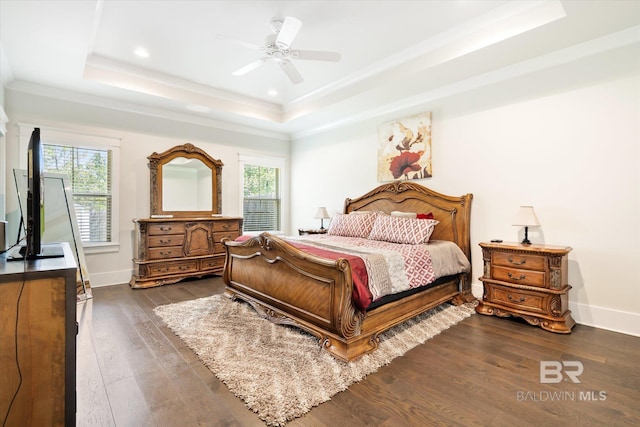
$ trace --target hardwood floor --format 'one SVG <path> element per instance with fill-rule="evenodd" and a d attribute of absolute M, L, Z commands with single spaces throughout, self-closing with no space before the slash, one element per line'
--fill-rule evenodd
<path fill-rule="evenodd" d="M 288 425 L 296 426 L 538 426 L 545 425 L 616 426 L 640 424 L 640 338 L 579 325 L 568 335 L 553 334 L 514 320 L 475 315 L 409 352 Z M 93 300 L 78 305 L 77 425 L 81 427 L 107 426 L 260 426 L 265 424 L 246 408 L 152 312 L 155 306 L 222 293 L 224 287 L 221 278 L 216 277 L 155 288 L 133 290 L 127 285 L 93 288 Z M 575 384 L 569 376 L 579 365 L 567 365 L 560 383 L 541 383 L 541 361 L 574 361 L 582 364 L 583 370 Z M 549 368 L 542 376 L 545 381 L 554 381 L 562 372 Z"/>

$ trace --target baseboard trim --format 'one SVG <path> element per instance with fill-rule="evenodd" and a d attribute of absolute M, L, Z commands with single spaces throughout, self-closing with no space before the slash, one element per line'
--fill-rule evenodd
<path fill-rule="evenodd" d="M 569 308 L 576 323 L 630 335 L 640 337 L 640 314 L 579 303 L 573 303 L 569 300 Z"/>
<path fill-rule="evenodd" d="M 576 323 L 625 334 L 640 337 L 640 313 L 634 313 L 608 308 L 590 305 L 569 301 L 569 308 Z M 472 294 L 481 300 L 483 293 L 483 288 L 482 283 L 474 283 L 472 286 Z"/>
<path fill-rule="evenodd" d="M 95 288 L 100 287 L 129 283 L 133 273 L 134 272 L 130 269 L 126 270 L 122 270 L 94 274 L 90 274 L 90 279 L 91 287 Z"/>

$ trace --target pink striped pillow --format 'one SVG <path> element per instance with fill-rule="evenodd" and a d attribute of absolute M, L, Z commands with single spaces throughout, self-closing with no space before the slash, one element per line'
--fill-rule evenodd
<path fill-rule="evenodd" d="M 327 234 L 331 235 L 351 237 L 360 237 L 365 238 L 369 236 L 378 213 L 360 213 L 358 214 L 336 214 L 331 220 Z"/>
<path fill-rule="evenodd" d="M 407 244 L 420 244 L 427 243 L 433 231 L 435 226 L 440 221 L 429 219 L 421 219 L 384 215 L 379 215 L 376 219 L 368 239 Z"/>

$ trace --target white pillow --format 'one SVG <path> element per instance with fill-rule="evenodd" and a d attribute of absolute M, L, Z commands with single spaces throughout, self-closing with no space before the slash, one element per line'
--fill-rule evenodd
<path fill-rule="evenodd" d="M 417 213 L 412 212 L 392 211 L 391 214 L 391 216 L 400 217 L 411 218 L 415 218 L 417 217 Z"/>

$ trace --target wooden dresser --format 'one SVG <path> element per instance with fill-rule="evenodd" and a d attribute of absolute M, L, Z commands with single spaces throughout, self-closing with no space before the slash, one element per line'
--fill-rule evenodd
<path fill-rule="evenodd" d="M 503 317 L 512 316 L 520 317 L 533 325 L 537 325 L 546 330 L 559 333 L 570 333 L 575 323 L 568 308 L 568 293 L 571 287 L 568 283 L 568 255 L 572 247 L 545 245 L 523 245 L 519 243 L 496 243 L 484 242 L 480 244 L 483 254 L 484 272 L 481 278 L 484 288 L 484 297 L 476 309 L 478 313 Z"/>
<path fill-rule="evenodd" d="M 189 277 L 198 277 L 210 274 L 219 274 L 223 271 L 225 259 L 225 249 L 221 241 L 225 237 L 233 240 L 242 234 L 242 218 L 221 216 L 212 218 L 161 218 L 135 219 L 135 243 L 134 274 L 130 282 L 131 288 L 145 288 L 174 283 Z"/>
<path fill-rule="evenodd" d="M 63 247 L 64 257 L 21 261 L 7 261 L 7 253 L 0 254 L 0 365 L 2 372 L 0 376 L 0 415 L 5 426 L 74 426 L 76 409 L 76 336 L 77 332 L 76 315 L 76 283 L 77 265 L 68 243 L 51 243 L 43 246 L 58 245 Z"/>

